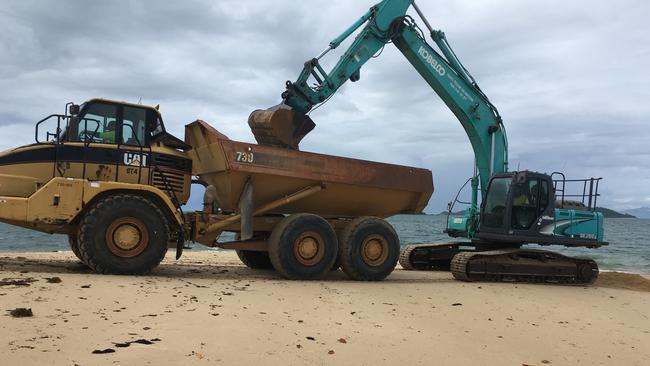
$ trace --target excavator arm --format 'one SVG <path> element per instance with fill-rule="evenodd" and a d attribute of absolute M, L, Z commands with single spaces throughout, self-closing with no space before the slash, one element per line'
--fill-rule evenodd
<path fill-rule="evenodd" d="M 321 54 L 305 63 L 302 71 L 295 82 L 286 81 L 286 89 L 282 94 L 283 102 L 280 106 L 264 111 L 254 111 L 248 122 L 259 143 L 268 143 L 297 148 L 299 141 L 315 126 L 307 114 L 312 110 L 329 99 L 348 80 L 355 82 L 359 80 L 362 66 L 381 52 L 386 44 L 393 43 L 456 116 L 467 134 L 474 152 L 476 168 L 472 183 L 472 205 L 466 217 L 466 223 L 478 212 L 478 190 L 485 197 L 490 177 L 494 174 L 507 171 L 507 139 L 500 115 L 469 73 L 458 59 L 446 40 L 444 33 L 433 29 L 413 0 L 384 0 L 374 6 L 351 26 L 331 42 Z M 319 60 L 336 47 L 360 28 L 357 36 L 332 69 L 326 73 Z M 440 50 L 440 54 L 426 41 L 424 33 L 407 13 L 412 6 L 426 25 L 432 39 Z"/>

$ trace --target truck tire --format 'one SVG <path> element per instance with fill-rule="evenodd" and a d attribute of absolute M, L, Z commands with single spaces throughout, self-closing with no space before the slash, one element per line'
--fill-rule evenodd
<path fill-rule="evenodd" d="M 353 220 L 342 230 L 339 243 L 338 262 L 343 270 L 351 279 L 363 281 L 376 281 L 384 279 L 395 269 L 400 253 L 400 245 L 398 236 L 392 226 L 384 220 L 374 217 L 360 217 Z"/>
<path fill-rule="evenodd" d="M 265 252 L 245 250 L 236 250 L 237 255 L 243 264 L 252 269 L 260 269 L 262 270 L 273 269 L 273 266 L 271 262 L 267 253 Z"/>
<path fill-rule="evenodd" d="M 338 242 L 335 232 L 327 221 L 316 215 L 303 213 L 290 215 L 278 223 L 274 229 L 268 241 L 269 257 L 274 268 L 285 278 L 299 280 L 311 280 L 323 278 L 335 264 L 338 248 Z"/>
<path fill-rule="evenodd" d="M 81 220 L 78 248 L 82 256 L 84 262 L 96 272 L 104 274 L 140 274 L 147 273 L 158 265 L 165 256 L 169 239 L 169 231 L 166 217 L 156 205 L 147 199 L 138 195 L 128 194 L 117 194 L 105 198 L 94 204 Z"/>
<path fill-rule="evenodd" d="M 80 252 L 79 252 L 77 235 L 72 234 L 68 234 L 68 241 L 71 249 L 75 256 L 83 263 L 83 259 Z"/>

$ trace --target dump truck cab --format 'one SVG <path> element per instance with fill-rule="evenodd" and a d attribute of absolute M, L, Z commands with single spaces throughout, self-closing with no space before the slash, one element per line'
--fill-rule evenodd
<path fill-rule="evenodd" d="M 53 115 L 37 123 L 35 135 L 37 144 L 45 144 L 54 146 L 52 160 L 52 177 L 80 178 L 95 181 L 105 181 L 151 185 L 162 190 L 181 205 L 188 200 L 191 177 L 191 160 L 186 157 L 183 151 L 188 150 L 189 146 L 166 131 L 161 114 L 154 107 L 102 99 L 92 99 L 79 106 L 70 103 L 67 115 Z"/>

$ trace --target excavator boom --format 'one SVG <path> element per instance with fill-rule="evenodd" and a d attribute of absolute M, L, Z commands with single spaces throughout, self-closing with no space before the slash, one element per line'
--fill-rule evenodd
<path fill-rule="evenodd" d="M 388 43 L 393 43 L 441 98 L 460 121 L 470 140 L 475 154 L 477 170 L 473 184 L 473 211 L 477 210 L 477 194 L 479 182 L 483 196 L 491 174 L 507 171 L 507 142 L 504 128 L 498 112 L 457 58 L 447 42 L 443 32 L 433 30 L 413 0 L 384 0 L 374 6 L 356 22 L 331 42 L 319 56 L 305 62 L 303 69 L 295 82 L 286 82 L 286 89 L 282 94 L 283 105 L 290 108 L 293 113 L 287 113 L 286 108 L 273 107 L 277 114 L 255 110 L 249 119 L 249 123 L 258 142 L 296 148 L 300 139 L 315 126 L 306 114 L 318 105 L 325 102 L 348 80 L 355 82 L 360 79 L 361 68 Z M 319 60 L 335 48 L 361 27 L 353 42 L 330 71 L 326 73 Z M 443 54 L 438 53 L 426 40 L 424 33 L 406 12 L 412 6 L 426 24 L 432 38 Z"/>

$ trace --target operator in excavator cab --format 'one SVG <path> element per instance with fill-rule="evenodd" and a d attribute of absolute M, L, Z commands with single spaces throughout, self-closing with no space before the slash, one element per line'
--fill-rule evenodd
<path fill-rule="evenodd" d="M 514 188 L 516 193 L 515 193 L 513 201 L 513 205 L 516 206 L 522 206 L 527 205 L 531 203 L 531 199 L 530 194 L 527 190 L 527 185 L 523 184 L 517 184 Z"/>
<path fill-rule="evenodd" d="M 515 228 L 522 229 L 528 229 L 533 222 L 537 218 L 536 205 L 539 191 L 538 186 L 536 183 L 531 186 L 530 187 L 527 182 L 522 184 L 518 183 L 513 186 L 514 192 L 515 192 L 513 202 L 513 222 Z"/>

